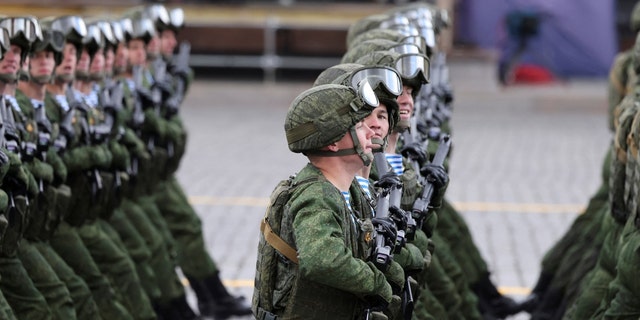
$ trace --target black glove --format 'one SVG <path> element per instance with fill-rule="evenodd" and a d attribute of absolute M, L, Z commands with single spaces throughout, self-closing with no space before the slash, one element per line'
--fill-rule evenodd
<path fill-rule="evenodd" d="M 412 143 L 404 146 L 400 151 L 403 156 L 412 160 L 416 161 L 421 164 L 425 162 L 428 158 L 426 151 L 423 147 L 421 143 L 417 142 Z"/>
<path fill-rule="evenodd" d="M 153 97 L 151 93 L 148 89 L 144 88 L 136 88 L 136 93 L 138 98 L 141 102 L 143 107 L 145 108 L 149 107 L 153 107 L 155 104 Z"/>
<path fill-rule="evenodd" d="M 166 79 L 162 81 L 158 81 L 153 84 L 154 89 L 156 88 L 160 90 L 162 94 L 163 100 L 165 100 L 173 94 L 173 87 L 169 80 L 167 79 Z"/>
<path fill-rule="evenodd" d="M 402 183 L 400 177 L 396 174 L 393 172 L 387 172 L 380 177 L 379 180 L 374 183 L 374 187 L 379 188 L 390 190 L 393 186 L 398 188 L 402 187 Z"/>
<path fill-rule="evenodd" d="M 388 217 L 376 217 L 371 220 L 377 233 L 385 237 L 385 243 L 393 249 L 397 238 L 397 229 L 396 224 L 392 218 Z"/>
<path fill-rule="evenodd" d="M 420 172 L 426 179 L 430 183 L 437 189 L 443 188 L 448 184 L 449 180 L 448 174 L 443 166 L 433 164 L 429 163 L 421 167 Z"/>
<path fill-rule="evenodd" d="M 426 179 L 430 183 L 434 186 L 434 191 L 428 207 L 434 208 L 438 208 L 441 206 L 444 196 L 449 180 L 448 175 L 445 169 L 441 166 L 436 165 L 432 164 L 427 164 L 420 169 L 421 173 Z"/>
<path fill-rule="evenodd" d="M 408 213 L 406 211 L 399 208 L 395 206 L 391 206 L 390 208 L 389 206 L 389 217 L 393 220 L 396 225 L 396 229 L 399 230 L 406 230 L 408 221 L 407 222 L 408 216 L 407 218 Z"/>

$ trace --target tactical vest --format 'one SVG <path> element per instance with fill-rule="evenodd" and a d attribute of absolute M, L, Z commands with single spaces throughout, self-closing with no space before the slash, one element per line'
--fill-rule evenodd
<path fill-rule="evenodd" d="M 270 203 L 266 211 L 261 228 L 262 232 L 259 240 L 254 292 L 252 302 L 252 310 L 257 319 L 358 319 L 364 317 L 364 307 L 359 299 L 351 293 L 300 278 L 292 226 L 296 213 L 289 211 L 288 203 L 293 193 L 299 193 L 314 183 L 329 183 L 318 180 L 323 179 L 319 174 L 301 178 L 291 177 L 280 182 L 271 194 Z M 358 239 L 349 238 L 345 240 L 345 245 L 353 250 L 355 256 L 360 258 L 367 253 L 359 252 L 368 246 L 359 243 Z M 347 229 L 354 227 L 349 219 L 345 219 L 343 230 L 345 234 L 354 234 Z M 370 213 L 358 212 L 356 216 L 370 215 Z M 363 203 L 365 208 L 370 207 L 368 203 Z"/>

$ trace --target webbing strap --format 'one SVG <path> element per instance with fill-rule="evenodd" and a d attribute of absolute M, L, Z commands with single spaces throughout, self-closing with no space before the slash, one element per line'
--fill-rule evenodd
<path fill-rule="evenodd" d="M 274 248 L 294 263 L 298 264 L 297 251 L 287 243 L 273 231 L 268 222 L 266 218 L 261 221 L 260 229 L 264 236 L 266 241 Z"/>

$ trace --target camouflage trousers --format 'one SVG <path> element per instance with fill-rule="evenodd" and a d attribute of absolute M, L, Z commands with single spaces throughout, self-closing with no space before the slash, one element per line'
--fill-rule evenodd
<path fill-rule="evenodd" d="M 101 272 L 107 276 L 114 288 L 116 295 L 134 318 L 135 319 L 155 319 L 156 317 L 149 299 L 141 286 L 134 263 L 125 251 L 101 228 L 105 227 L 100 225 L 102 220 L 98 219 L 93 221 L 88 221 L 77 229 L 79 235 Z"/>
<path fill-rule="evenodd" d="M 116 297 L 115 292 L 108 279 L 100 270 L 77 232 L 76 228 L 63 221 L 58 227 L 58 231 L 55 233 L 50 241 L 51 246 L 56 252 L 74 271 L 79 276 L 83 279 L 89 288 L 96 303 L 102 319 L 134 319 Z"/>
<path fill-rule="evenodd" d="M 580 293 L 572 307 L 565 314 L 564 319 L 589 319 L 597 314 L 602 314 L 607 306 L 600 303 L 603 301 L 611 301 L 608 288 L 611 281 L 615 278 L 616 272 L 616 261 L 619 254 L 620 244 L 620 236 L 624 226 L 618 223 L 607 213 L 604 218 L 603 226 L 603 230 L 606 234 L 604 240 L 595 268 L 591 271 L 585 279 L 585 283 L 581 289 Z M 602 307 L 601 311 L 598 310 Z"/>
<path fill-rule="evenodd" d="M 636 319 L 640 317 L 640 277 L 638 277 L 638 265 L 640 265 L 640 221 L 636 221 L 638 218 L 634 213 L 628 220 L 621 233 L 620 247 L 616 262 L 616 266 L 617 272 L 614 279 L 610 284 L 608 297 L 613 298 L 609 301 L 604 301 L 606 310 L 604 312 L 604 319 Z"/>
<path fill-rule="evenodd" d="M 439 218 L 437 227 L 435 232 L 443 238 L 455 260 L 459 265 L 469 284 L 473 284 L 480 280 L 481 275 L 488 274 L 488 267 L 478 248 L 474 242 L 466 221 L 454 207 L 444 198 L 442 206 L 438 213 Z"/>
<path fill-rule="evenodd" d="M 32 243 L 24 239 L 18 249 L 18 256 L 33 283 L 38 290 L 44 297 L 52 314 L 52 319 L 58 319 L 62 320 L 69 319 L 77 319 L 71 295 L 65 284 L 62 282 L 53 269 Z"/>
<path fill-rule="evenodd" d="M 178 263 L 187 277 L 202 280 L 217 274 L 218 268 L 207 251 L 204 241 L 201 221 L 194 209 L 188 201 L 187 197 L 174 175 L 158 186 L 155 193 L 155 202 L 175 241 L 178 255 Z"/>
<path fill-rule="evenodd" d="M 165 239 L 155 226 L 145 211 L 131 199 L 124 198 L 120 207 L 116 212 L 110 222 L 122 237 L 124 243 L 130 250 L 139 251 L 143 251 L 149 254 L 147 264 L 151 270 L 157 289 L 157 295 L 155 301 L 160 306 L 164 306 L 174 299 L 185 295 L 185 291 L 176 272 L 176 261 L 170 255 L 165 242 Z"/>
<path fill-rule="evenodd" d="M 101 319 L 96 303 L 88 286 L 83 279 L 78 276 L 73 270 L 53 249 L 48 243 L 42 242 L 34 242 L 33 245 L 41 254 L 61 280 L 66 286 L 70 294 L 76 313 L 77 319 Z"/>
<path fill-rule="evenodd" d="M 21 261 L 16 257 L 0 256 L 0 290 L 11 308 L 11 310 L 7 310 L 5 306 L 2 307 L 3 311 L 8 314 L 12 310 L 16 319 L 41 320 L 45 320 L 52 319 L 51 311 L 44 296 L 38 290 L 30 278 Z"/>

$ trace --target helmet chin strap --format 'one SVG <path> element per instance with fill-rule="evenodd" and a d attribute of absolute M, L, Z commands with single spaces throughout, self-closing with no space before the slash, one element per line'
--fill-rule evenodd
<path fill-rule="evenodd" d="M 349 131 L 353 141 L 354 147 L 347 149 L 342 149 L 335 152 L 327 150 L 316 150 L 308 151 L 304 152 L 305 155 L 309 155 L 329 157 L 333 157 L 351 155 L 358 155 L 363 162 L 364 166 L 368 166 L 372 163 L 373 159 L 373 154 L 367 154 L 364 150 L 358 139 L 356 130 L 354 125 L 352 126 Z"/>
<path fill-rule="evenodd" d="M 17 74 L 13 73 L 0 73 L 0 82 L 12 84 L 17 82 L 18 79 Z"/>
<path fill-rule="evenodd" d="M 410 120 L 406 120 L 400 119 L 396 125 L 393 129 L 394 132 L 402 132 L 410 128 L 411 122 L 410 124 Z"/>
<path fill-rule="evenodd" d="M 50 83 L 52 76 L 50 75 L 36 76 L 30 75 L 30 80 L 40 85 L 44 85 Z"/>

